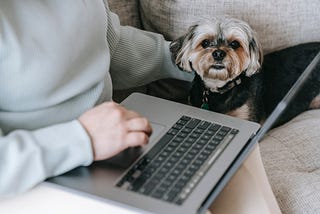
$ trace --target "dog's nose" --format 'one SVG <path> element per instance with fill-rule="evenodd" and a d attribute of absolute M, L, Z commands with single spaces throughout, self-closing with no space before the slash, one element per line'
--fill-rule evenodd
<path fill-rule="evenodd" d="M 212 54 L 213 58 L 216 60 L 223 60 L 226 55 L 226 52 L 222 50 L 215 50 Z"/>

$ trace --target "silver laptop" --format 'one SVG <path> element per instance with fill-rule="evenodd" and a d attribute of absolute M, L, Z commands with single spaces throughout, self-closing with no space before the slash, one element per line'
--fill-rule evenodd
<path fill-rule="evenodd" d="M 259 124 L 224 115 L 182 104 L 138 93 L 133 94 L 123 101 L 122 105 L 129 109 L 139 112 L 150 120 L 153 128 L 153 132 L 148 145 L 143 148 L 128 149 L 112 159 L 95 163 L 88 167 L 80 167 L 63 175 L 50 179 L 49 181 L 62 186 L 70 188 L 119 205 L 140 213 L 181 213 L 185 214 L 204 213 L 247 156 L 253 147 L 273 125 L 285 109 L 294 96 L 300 89 L 310 73 L 320 60 L 320 53 L 317 55 L 269 117 L 261 128 Z"/>

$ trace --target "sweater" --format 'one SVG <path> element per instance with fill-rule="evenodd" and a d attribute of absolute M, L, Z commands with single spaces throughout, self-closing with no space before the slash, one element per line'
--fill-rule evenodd
<path fill-rule="evenodd" d="M 194 76 L 181 71 L 172 63 L 169 48 L 169 42 L 164 40 L 162 35 L 140 30 L 127 26 L 121 26 L 118 17 L 109 11 L 108 6 L 101 0 L 67 0 L 63 2 L 51 0 L 29 0 L 23 3 L 19 0 L 5 0 L 0 2 L 0 129 L 0 195 L 7 196 L 23 192 L 50 177 L 59 175 L 79 166 L 89 166 L 93 161 L 93 155 L 89 136 L 79 122 L 77 118 L 87 110 L 102 102 L 112 100 L 112 89 L 123 89 L 146 84 L 162 78 L 173 78 L 190 81 Z"/>

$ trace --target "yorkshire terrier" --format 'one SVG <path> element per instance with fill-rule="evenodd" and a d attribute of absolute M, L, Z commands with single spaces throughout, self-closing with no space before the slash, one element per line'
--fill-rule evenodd
<path fill-rule="evenodd" d="M 195 106 L 204 108 L 213 111 L 226 114 L 244 119 L 262 123 L 288 91 L 311 61 L 320 50 L 320 42 L 302 44 L 275 52 L 264 56 L 256 34 L 246 22 L 234 18 L 224 17 L 200 23 L 190 27 L 187 33 L 181 37 L 173 41 L 170 46 L 173 60 L 178 67 L 182 70 L 190 72 L 195 72 L 195 76 L 190 93 L 190 103 Z M 296 95 L 295 99 L 286 112 L 278 120 L 277 125 L 283 124 L 297 115 L 302 112 L 309 109 L 320 108 L 320 65 L 317 65 L 307 83 L 300 92 Z"/>

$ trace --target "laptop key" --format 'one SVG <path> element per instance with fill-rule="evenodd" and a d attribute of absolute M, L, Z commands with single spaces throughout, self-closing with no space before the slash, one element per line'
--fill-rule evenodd
<path fill-rule="evenodd" d="M 176 197 L 181 190 L 180 188 L 176 188 L 174 187 L 168 194 L 164 195 L 163 199 L 167 201 L 172 202 Z"/>
<path fill-rule="evenodd" d="M 180 131 L 178 129 L 172 128 L 166 133 L 171 135 L 175 135 Z"/>
<path fill-rule="evenodd" d="M 214 131 L 214 132 L 218 130 L 218 129 L 222 126 L 217 124 L 213 124 L 207 129 Z"/>
<path fill-rule="evenodd" d="M 178 135 L 178 137 L 185 138 L 188 136 L 188 133 L 180 132 Z"/>
<path fill-rule="evenodd" d="M 150 159 L 146 157 L 142 157 L 144 158 L 140 159 L 138 163 L 137 163 L 135 168 L 140 169 L 138 170 L 142 170 L 150 163 Z"/>
<path fill-rule="evenodd" d="M 186 127 L 182 129 L 181 132 L 189 134 L 187 133 L 189 133 L 193 130 L 189 128 L 187 128 Z"/>
<path fill-rule="evenodd" d="M 206 131 L 206 134 L 213 136 L 216 132 L 217 131 L 211 130 L 210 129 Z"/>
<path fill-rule="evenodd" d="M 189 128 L 193 129 L 199 124 L 201 120 L 194 118 L 193 118 L 187 123 L 186 127 Z"/>
<path fill-rule="evenodd" d="M 184 138 L 177 136 L 172 140 L 175 142 L 181 143 L 184 139 Z"/>
<path fill-rule="evenodd" d="M 147 158 L 152 159 L 163 149 L 161 148 L 164 148 L 166 144 L 170 142 L 170 141 L 173 137 L 173 135 L 167 134 L 165 134 L 155 145 L 146 155 Z"/>
<path fill-rule="evenodd" d="M 158 199 L 162 198 L 165 193 L 165 188 L 160 188 L 162 189 L 157 189 L 157 190 L 153 192 L 151 196 L 155 198 L 159 198 Z"/>
<path fill-rule="evenodd" d="M 192 133 L 191 133 L 190 137 L 191 135 L 191 137 L 196 139 L 200 137 L 202 135 L 194 132 Z"/>
<path fill-rule="evenodd" d="M 198 134 L 202 134 L 205 130 L 200 128 L 197 128 L 193 131 Z"/>
<path fill-rule="evenodd" d="M 183 115 L 180 119 L 186 121 L 192 120 L 191 119 L 191 117 Z"/>
<path fill-rule="evenodd" d="M 147 180 L 142 176 L 141 176 L 138 178 L 132 183 L 131 188 L 132 191 L 137 191 Z"/>
<path fill-rule="evenodd" d="M 201 122 L 198 127 L 198 128 L 202 129 L 206 129 L 211 123 L 207 121 L 201 121 Z"/>
<path fill-rule="evenodd" d="M 179 130 L 183 128 L 183 125 L 181 124 L 176 124 L 172 127 L 175 129 Z"/>
<path fill-rule="evenodd" d="M 230 127 L 224 126 L 219 130 L 223 131 L 228 132 L 232 129 Z"/>
<path fill-rule="evenodd" d="M 236 129 L 232 129 L 230 133 L 235 135 L 236 134 L 240 131 Z"/>
<path fill-rule="evenodd" d="M 139 193 L 141 193 L 145 195 L 149 195 L 152 191 L 153 189 L 154 191 L 154 187 L 158 184 L 156 181 L 150 181 L 150 182 L 146 184 L 139 189 Z"/>

